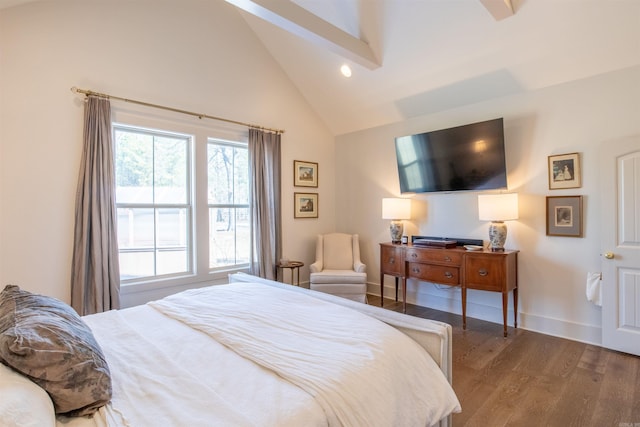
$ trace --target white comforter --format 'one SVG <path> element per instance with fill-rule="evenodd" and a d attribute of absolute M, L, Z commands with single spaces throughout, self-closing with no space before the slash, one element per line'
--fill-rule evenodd
<path fill-rule="evenodd" d="M 458 400 L 435 362 L 412 340 L 395 329 L 364 314 L 305 295 L 258 284 L 235 283 L 188 291 L 136 309 L 141 315 L 132 316 L 128 310 L 85 318 L 102 346 L 112 371 L 114 388 L 113 402 L 99 413 L 95 424 L 138 426 L 158 425 L 169 426 L 293 426 L 334 425 L 357 426 L 429 426 L 459 407 Z"/>

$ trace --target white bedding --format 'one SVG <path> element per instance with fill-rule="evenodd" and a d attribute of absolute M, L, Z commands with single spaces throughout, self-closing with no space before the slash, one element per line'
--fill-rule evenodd
<path fill-rule="evenodd" d="M 283 426 L 346 425 L 353 426 L 430 425 L 459 408 L 458 401 L 440 369 L 420 346 L 397 330 L 361 313 L 302 294 L 252 283 L 234 283 L 184 292 L 144 306 L 84 317 L 102 346 L 112 371 L 114 394 L 112 402 L 91 419 L 59 420 L 58 424 L 76 427 L 87 425 L 132 426 L 162 425 L 167 426 Z"/>

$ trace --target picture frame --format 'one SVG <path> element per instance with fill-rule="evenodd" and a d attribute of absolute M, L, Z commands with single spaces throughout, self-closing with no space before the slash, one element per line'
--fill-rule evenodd
<path fill-rule="evenodd" d="M 304 193 L 294 192 L 294 218 L 318 218 L 318 207 L 319 197 L 318 193 Z"/>
<path fill-rule="evenodd" d="M 318 188 L 318 163 L 314 162 L 302 161 L 298 160 L 294 160 L 294 186 L 299 187 L 311 187 Z"/>
<path fill-rule="evenodd" d="M 583 196 L 547 196 L 546 201 L 546 235 L 551 236 L 578 237 L 583 237 Z"/>
<path fill-rule="evenodd" d="M 580 157 L 579 153 L 567 153 L 569 154 L 552 155 L 548 157 L 548 169 L 549 189 L 581 188 L 581 172 Z"/>

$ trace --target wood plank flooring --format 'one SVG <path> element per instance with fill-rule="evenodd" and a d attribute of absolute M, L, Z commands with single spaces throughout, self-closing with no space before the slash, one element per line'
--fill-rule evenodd
<path fill-rule="evenodd" d="M 545 426 L 556 427 L 640 427 L 640 358 L 591 345 L 509 327 L 507 339 L 502 337 L 502 325 L 471 318 L 467 318 L 467 330 L 462 330 L 461 316 L 418 306 L 407 304 L 407 314 L 442 321 L 453 326 L 453 385 L 462 407 L 462 413 L 453 415 L 453 427 Z M 402 304 L 385 298 L 385 308 L 402 312 Z M 368 295 L 368 303 L 379 306 L 379 297 Z"/>

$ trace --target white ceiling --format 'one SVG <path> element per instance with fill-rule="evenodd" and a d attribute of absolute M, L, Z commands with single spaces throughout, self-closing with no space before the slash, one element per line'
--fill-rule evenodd
<path fill-rule="evenodd" d="M 338 135 L 521 92 L 530 91 L 625 68 L 640 65 L 640 0 L 512 0 L 514 14 L 498 22 L 480 0 L 293 0 L 296 4 L 368 44 L 381 64 L 379 68 L 365 67 L 321 45 L 309 41 L 240 9 L 238 11 L 333 134 Z M 353 67 L 353 76 L 348 80 L 338 72 L 344 62 Z M 31 0 L 0 0 L 1 9 Z M 259 0 L 284 3 L 288 0 Z"/>
<path fill-rule="evenodd" d="M 294 2 L 352 35 L 367 41 L 383 65 L 372 70 L 348 60 L 324 47 L 314 44 L 243 11 L 244 18 L 313 108 L 336 135 L 373 127 L 506 95 L 550 86 L 640 64 L 640 0 L 512 0 L 515 14 L 498 22 L 478 0 L 295 0 Z M 347 80 L 338 71 L 344 61 L 353 67 L 353 76 Z"/>

